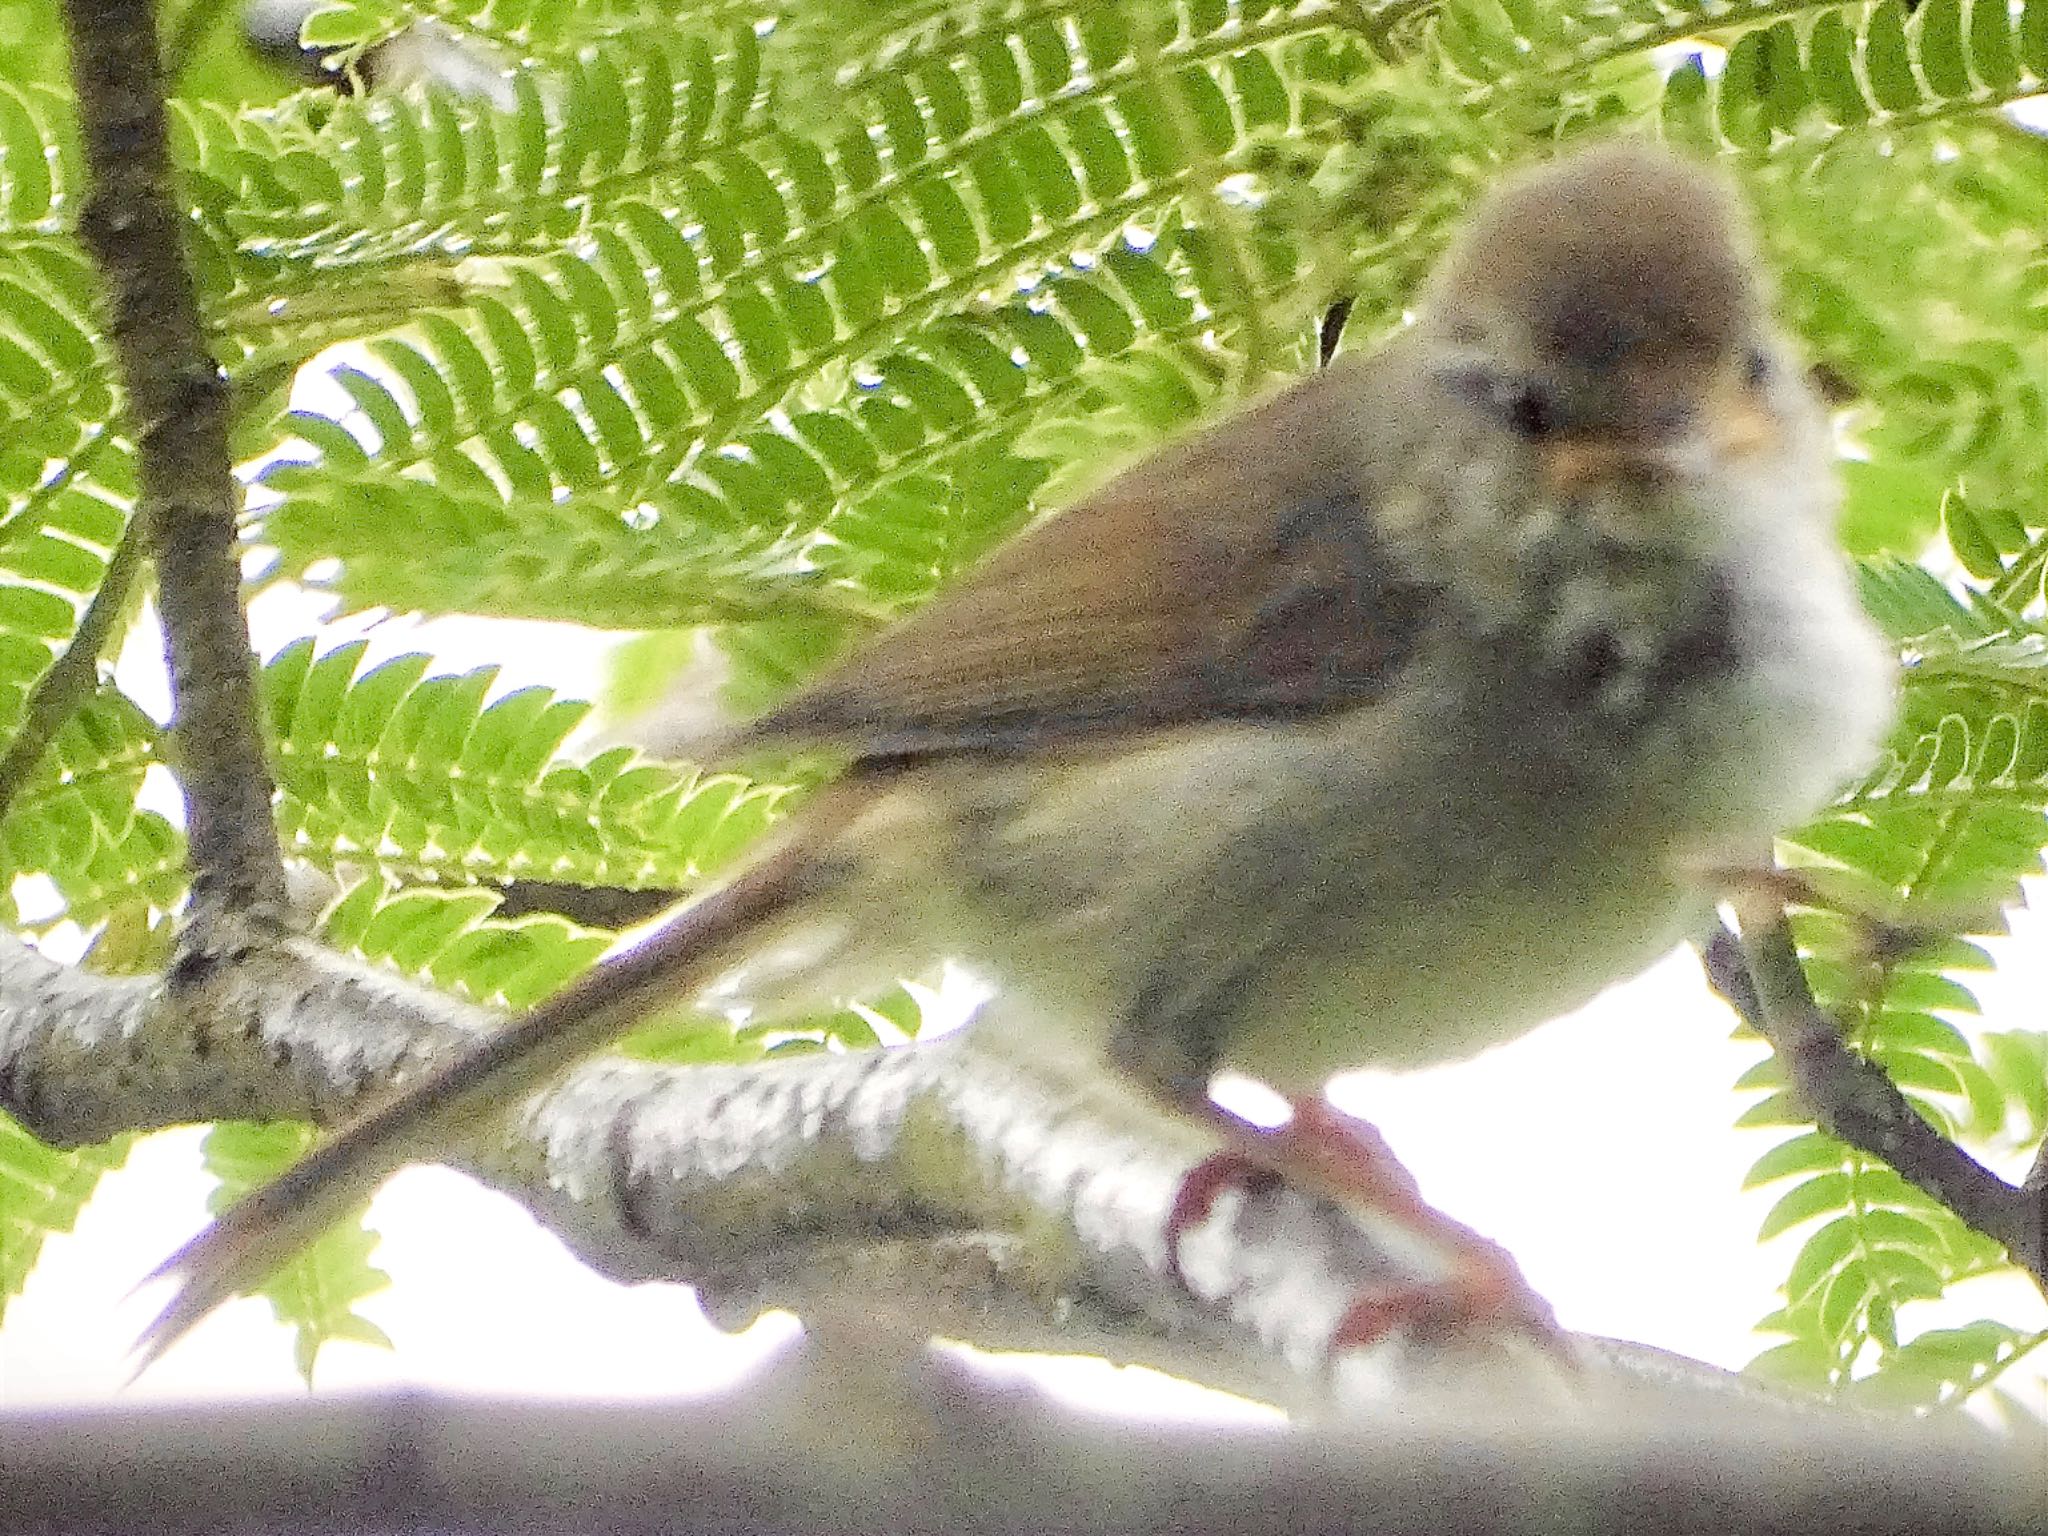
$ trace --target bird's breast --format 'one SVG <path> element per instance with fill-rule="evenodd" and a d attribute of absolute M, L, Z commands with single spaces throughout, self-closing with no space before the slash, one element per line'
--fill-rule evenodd
<path fill-rule="evenodd" d="M 1093 1049 L 1163 990 L 1192 999 L 1182 1015 L 1149 1022 L 1214 1035 L 1222 1061 L 1287 1089 L 1309 1088 L 1344 1067 L 1417 1065 L 1457 1058 L 1516 1036 L 1649 964 L 1703 920 L 1714 896 L 1687 873 L 1701 863 L 1760 859 L 1772 833 L 1815 812 L 1868 755 L 1887 710 L 1885 654 L 1859 610 L 1838 557 L 1818 539 L 1809 546 L 1691 554 L 1588 549 L 1551 559 L 1541 601 L 1515 617 L 1447 616 L 1382 698 L 1324 718 L 1215 723 L 1007 765 L 934 763 L 905 780 L 905 816 L 938 835 L 877 837 L 874 857 L 901 870 L 904 912 L 952 911 L 955 955 Z"/>

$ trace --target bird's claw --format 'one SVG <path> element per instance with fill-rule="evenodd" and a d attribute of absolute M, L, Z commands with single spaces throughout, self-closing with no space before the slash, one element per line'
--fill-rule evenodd
<path fill-rule="evenodd" d="M 1331 1353 L 1375 1345 L 1396 1332 L 1439 1338 L 1473 1328 L 1522 1330 L 1549 1344 L 1563 1339 L 1549 1306 L 1533 1292 L 1506 1251 L 1432 1207 L 1374 1128 L 1315 1097 L 1296 1101 L 1291 1121 L 1271 1131 L 1237 1123 L 1232 1144 L 1197 1163 L 1183 1178 L 1165 1222 L 1168 1271 L 1192 1295 L 1182 1263 L 1181 1244 L 1186 1231 L 1205 1222 L 1224 1190 L 1265 1188 L 1284 1180 L 1354 1209 L 1363 1208 L 1392 1219 L 1445 1254 L 1452 1273 L 1448 1279 L 1369 1287 L 1355 1296 L 1330 1338 Z"/>

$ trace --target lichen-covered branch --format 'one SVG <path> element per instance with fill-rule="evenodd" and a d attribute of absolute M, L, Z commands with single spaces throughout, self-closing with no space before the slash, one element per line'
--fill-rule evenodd
<path fill-rule="evenodd" d="M 1281 1187 L 1225 1198 L 1181 1246 L 1185 1285 L 1166 1262 L 1166 1221 L 1182 1177 L 1210 1149 L 1201 1130 L 1164 1116 L 1114 1082 L 1068 1082 L 1011 1066 L 990 1040 L 968 1035 L 894 1051 L 808 1057 L 744 1067 L 668 1067 L 600 1060 L 473 1130 L 448 1159 L 528 1203 L 599 1269 L 620 1277 L 662 1277 L 698 1284 L 716 1314 L 739 1320 L 770 1304 L 805 1309 L 858 1283 L 864 1306 L 897 1314 L 904 1327 L 996 1346 L 1097 1350 L 1284 1401 L 1405 1391 L 1424 1360 L 1431 1380 L 1474 1370 L 1523 1386 L 1555 1378 L 1555 1362 L 1520 1336 L 1413 1340 L 1333 1361 L 1332 1334 L 1361 1288 L 1436 1279 L 1447 1260 L 1410 1234 Z M 293 940 L 214 972 L 201 990 L 95 975 L 57 965 L 0 936 L 0 1105 L 51 1141 L 97 1140 L 120 1130 L 228 1116 L 348 1119 L 372 1096 L 417 1077 L 501 1023 L 496 1016 Z"/>
<path fill-rule="evenodd" d="M 88 181 L 79 234 L 103 277 L 108 325 L 137 448 L 141 516 L 155 556 L 175 708 L 177 767 L 186 802 L 194 888 L 193 935 L 208 948 L 223 917 L 282 920 L 286 889 L 271 816 L 272 785 L 262 746 L 253 664 L 239 597 L 235 518 L 240 504 L 229 445 L 229 388 L 202 329 L 168 152 L 154 7 L 149 0 L 67 0 L 64 7 Z"/>
<path fill-rule="evenodd" d="M 911 1049 L 719 1069 L 596 1062 L 475 1136 L 450 1159 L 534 1205 L 598 1268 L 622 1276 L 662 1276 L 699 1283 L 715 1306 L 743 1310 L 827 1294 L 855 1272 L 871 1287 L 885 1279 L 926 1329 L 989 1341 L 1104 1348 L 1181 1365 L 1210 1359 L 1230 1381 L 1273 1389 L 1326 1363 L 1328 1336 L 1356 1288 L 1398 1265 L 1354 1219 L 1282 1191 L 1223 1210 L 1186 1245 L 1199 1300 L 1166 1272 L 1163 1227 L 1180 1174 L 1207 1150 L 1196 1133 L 1084 1084 L 1050 1090 L 962 1040 Z M 0 938 L 0 1104 L 48 1140 L 94 1140 L 123 1129 L 226 1116 L 348 1118 L 365 1100 L 452 1054 L 497 1021 L 487 1014 L 298 944 L 216 973 L 201 998 L 153 982 L 101 978 L 49 963 L 12 939 Z"/>

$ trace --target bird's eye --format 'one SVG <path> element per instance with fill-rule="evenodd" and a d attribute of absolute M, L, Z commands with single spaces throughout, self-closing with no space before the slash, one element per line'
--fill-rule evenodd
<path fill-rule="evenodd" d="M 1519 435 L 1532 440 L 1544 438 L 1558 430 L 1559 424 L 1555 403 L 1548 392 L 1538 385 L 1524 381 L 1502 385 L 1497 396 L 1497 404 L 1507 425 Z"/>
<path fill-rule="evenodd" d="M 1769 381 L 1773 372 L 1773 363 L 1768 353 L 1760 348 L 1752 348 L 1744 354 L 1742 362 L 1742 376 L 1744 384 L 1751 389 L 1761 388 Z"/>
<path fill-rule="evenodd" d="M 1452 369 L 1442 376 L 1450 391 L 1499 420 L 1518 435 L 1531 440 L 1542 439 L 1563 430 L 1565 424 L 1559 399 L 1545 383 L 1525 375 L 1508 374 L 1480 365 Z"/>

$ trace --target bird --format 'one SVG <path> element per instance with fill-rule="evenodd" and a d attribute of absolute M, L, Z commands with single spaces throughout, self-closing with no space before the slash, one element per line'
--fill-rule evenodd
<path fill-rule="evenodd" d="M 404 1162 L 430 1157 L 471 1120 L 506 1111 L 631 1022 L 633 997 L 735 989 L 760 1011 L 834 1003 L 949 958 L 989 979 L 1046 1059 L 1072 1061 L 1219 1131 L 1225 1150 L 1189 1175 L 1173 1219 L 1182 1226 L 1246 1166 L 1412 1212 L 1418 1203 L 1367 1127 L 1334 1130 L 1315 1095 L 1335 1071 L 1448 1063 L 1517 1037 L 1641 969 L 1702 928 L 1717 895 L 1700 871 L 1758 865 L 1777 833 L 1817 812 L 1877 748 L 1894 710 L 1894 661 L 1862 610 L 1833 529 L 1838 498 L 1829 420 L 1771 315 L 1759 254 L 1734 190 L 1712 169 L 1651 143 L 1620 138 L 1507 173 L 1469 214 L 1398 332 L 1164 448 L 1026 532 L 708 753 L 824 752 L 839 773 L 744 869 L 641 943 L 359 1121 L 221 1218 L 158 1271 L 181 1287 L 141 1345 L 154 1355 L 228 1295 L 250 1288 Z M 1209 1097 L 1222 1068 L 1257 1078 L 1298 1104 L 1292 1132 L 1256 1132 Z M 1366 1334 L 1430 1305 L 1429 1297 L 1373 1297 Z M 1495 1274 L 1468 1287 L 1467 1311 L 1511 1288 Z"/>

